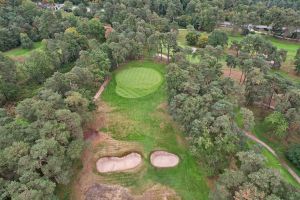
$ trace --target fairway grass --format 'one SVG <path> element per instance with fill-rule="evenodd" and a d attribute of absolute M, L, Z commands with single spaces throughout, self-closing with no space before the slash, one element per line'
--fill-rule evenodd
<path fill-rule="evenodd" d="M 160 87 L 153 93 L 137 99 L 131 98 L 121 98 L 116 91 L 117 83 L 116 78 L 118 74 L 125 70 L 142 66 L 144 68 L 155 70 L 161 74 L 165 74 L 165 65 L 155 63 L 151 61 L 134 61 L 127 64 L 113 73 L 111 81 L 102 95 L 102 100 L 110 106 L 114 110 L 108 116 L 107 122 L 102 131 L 109 133 L 115 140 L 137 143 L 142 147 L 144 159 L 144 170 L 132 174 L 126 173 L 117 173 L 105 176 L 106 183 L 116 183 L 120 185 L 128 187 L 134 191 L 140 193 L 150 186 L 157 183 L 168 186 L 173 189 L 185 200 L 204 200 L 208 199 L 209 189 L 206 183 L 206 174 L 204 170 L 190 152 L 187 145 L 181 130 L 172 120 L 167 111 L 167 106 L 166 99 L 167 99 L 165 82 L 163 78 Z M 164 169 L 158 169 L 152 166 L 150 162 L 150 154 L 156 150 L 164 150 L 179 156 L 181 162 L 176 167 Z"/>
<path fill-rule="evenodd" d="M 152 93 L 158 89 L 162 82 L 162 76 L 158 71 L 148 68 L 140 67 L 136 67 L 134 68 L 130 68 L 120 71 L 116 76 L 117 87 L 116 88 L 116 93 L 121 96 L 127 98 L 137 98 L 145 96 Z"/>

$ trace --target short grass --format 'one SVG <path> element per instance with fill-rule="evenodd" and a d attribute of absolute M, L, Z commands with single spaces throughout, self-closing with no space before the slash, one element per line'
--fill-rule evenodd
<path fill-rule="evenodd" d="M 15 48 L 11 50 L 4 52 L 4 54 L 12 58 L 14 57 L 18 57 L 22 56 L 26 57 L 26 56 L 30 55 L 30 54 L 32 51 L 40 49 L 44 47 L 44 42 L 43 44 L 40 40 L 40 42 L 35 42 L 33 48 L 31 49 L 24 49 L 21 47 Z"/>
<path fill-rule="evenodd" d="M 166 105 L 166 90 L 164 81 L 157 91 L 147 96 L 136 99 L 129 99 L 120 97 L 116 92 L 116 76 L 120 71 L 141 66 L 158 71 L 162 76 L 165 72 L 165 65 L 155 63 L 151 61 L 134 61 L 127 64 L 112 74 L 112 80 L 102 95 L 102 99 L 114 109 L 113 115 L 123 116 L 117 121 L 103 130 L 109 132 L 114 139 L 125 141 L 136 142 L 142 146 L 145 157 L 146 166 L 142 173 L 134 174 L 129 174 L 121 173 L 109 175 L 111 179 L 120 184 L 132 188 L 136 191 L 142 190 L 150 183 L 160 183 L 174 189 L 183 199 L 190 200 L 203 200 L 208 199 L 209 189 L 206 183 L 205 177 L 206 177 L 205 171 L 198 163 L 188 149 L 186 142 L 182 133 L 175 123 L 171 119 L 167 112 Z M 177 154 L 181 159 L 180 163 L 177 167 L 166 169 L 157 169 L 151 166 L 149 162 L 149 156 L 151 152 L 159 149 L 168 151 Z M 118 120 L 115 116 L 113 120 Z"/>
<path fill-rule="evenodd" d="M 139 66 L 139 67 L 122 70 L 116 75 L 116 83 L 117 81 L 116 93 L 121 96 L 127 98 L 137 98 L 145 96 L 152 93 L 158 89 L 162 82 L 162 75 L 158 72 L 155 70 L 149 68 L 145 68 L 141 66 Z"/>

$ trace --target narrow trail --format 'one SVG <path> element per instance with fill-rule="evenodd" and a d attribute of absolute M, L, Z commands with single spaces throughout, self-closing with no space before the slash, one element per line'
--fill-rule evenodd
<path fill-rule="evenodd" d="M 95 101 L 100 97 L 103 92 L 105 88 L 109 82 L 111 78 L 107 78 L 100 87 L 98 91 L 93 98 L 93 101 Z"/>
<path fill-rule="evenodd" d="M 251 133 L 249 132 L 244 132 L 247 137 L 253 141 L 261 145 L 265 148 L 278 159 L 281 164 L 284 168 L 288 170 L 288 171 L 299 184 L 300 184 L 300 178 L 294 170 L 290 167 L 288 165 L 284 160 L 280 159 L 278 155 L 276 153 L 271 147 Z"/>

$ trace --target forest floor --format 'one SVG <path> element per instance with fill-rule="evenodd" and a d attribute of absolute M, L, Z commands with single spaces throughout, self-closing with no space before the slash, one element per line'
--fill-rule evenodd
<path fill-rule="evenodd" d="M 133 61 L 126 64 L 114 72 L 111 80 L 97 102 L 98 108 L 95 114 L 95 120 L 91 124 L 91 128 L 98 131 L 100 136 L 95 136 L 91 141 L 83 155 L 83 168 L 79 171 L 78 175 L 73 182 L 73 187 L 71 195 L 71 199 L 83 199 L 87 195 L 93 196 L 98 191 L 104 188 L 103 184 L 113 186 L 126 197 L 129 195 L 134 199 L 145 199 L 149 200 L 170 199 L 184 199 L 188 200 L 199 199 L 203 200 L 208 199 L 209 190 L 208 183 L 212 182 L 206 176 L 206 171 L 194 156 L 189 151 L 188 146 L 181 129 L 172 119 L 169 115 L 167 110 L 165 82 L 153 93 L 144 97 L 131 99 L 120 97 L 116 92 L 116 74 L 123 70 L 134 67 L 152 68 L 163 75 L 165 72 L 165 64 L 158 63 L 151 61 Z M 98 159 L 107 156 L 123 156 L 133 152 L 139 153 L 142 157 L 142 164 L 135 168 L 126 172 L 106 173 L 99 173 L 96 169 L 96 163 Z M 151 152 L 162 150 L 175 154 L 179 157 L 180 161 L 177 166 L 169 168 L 156 168 L 151 165 L 150 160 Z M 112 188 L 111 193 L 117 193 Z"/>

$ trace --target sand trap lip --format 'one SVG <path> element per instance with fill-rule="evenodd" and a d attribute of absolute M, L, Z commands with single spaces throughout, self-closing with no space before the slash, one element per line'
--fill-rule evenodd
<path fill-rule="evenodd" d="M 97 161 L 96 165 L 98 172 L 102 173 L 115 172 L 119 172 L 129 170 L 135 168 L 142 163 L 142 158 L 140 154 L 136 153 L 131 153 L 127 155 L 122 157 L 103 157 L 101 158 Z"/>
<path fill-rule="evenodd" d="M 165 168 L 174 167 L 178 165 L 179 161 L 179 157 L 177 155 L 164 151 L 156 151 L 152 153 L 150 157 L 151 164 L 155 167 L 160 168 Z"/>

